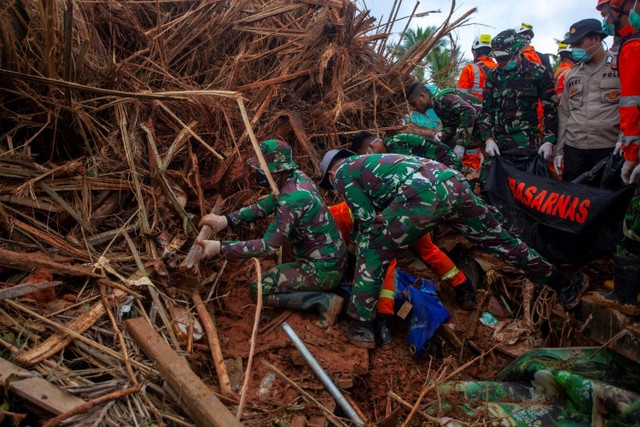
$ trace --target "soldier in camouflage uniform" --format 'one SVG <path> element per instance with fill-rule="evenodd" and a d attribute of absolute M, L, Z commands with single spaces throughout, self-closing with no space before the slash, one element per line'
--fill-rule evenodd
<path fill-rule="evenodd" d="M 512 236 L 503 228 L 494 215 L 495 211 L 475 195 L 466 180 L 460 173 L 428 159 L 392 154 L 378 154 L 359 156 L 348 150 L 332 150 L 325 155 L 321 165 L 323 176 L 321 186 L 329 188 L 334 187 L 348 204 L 357 223 L 355 239 L 357 264 L 354 284 L 347 314 L 354 320 L 345 325 L 345 335 L 356 344 L 369 348 L 375 342 L 371 324 L 374 319 L 378 296 L 386 269 L 390 261 L 436 226 L 444 224 L 457 230 L 510 265 L 522 271 L 537 284 L 545 283 L 557 291 L 563 304 L 574 307 L 584 284 L 569 281 L 551 264 L 520 240 Z"/>
<path fill-rule="evenodd" d="M 476 128 L 476 120 L 481 107 L 482 101 L 465 91 L 454 88 L 440 90 L 434 94 L 422 84 L 415 83 L 406 90 L 406 99 L 418 112 L 423 113 L 432 107 L 442 122 L 442 131 L 438 139 L 452 148 L 457 157 L 462 158 L 466 148 L 476 147 L 481 143 L 479 134 Z"/>
<path fill-rule="evenodd" d="M 453 152 L 448 145 L 433 139 L 427 139 L 417 135 L 411 134 L 399 134 L 389 138 L 381 139 L 370 133 L 366 132 L 360 132 L 354 136 L 352 141 L 351 150 L 358 154 L 379 154 L 388 153 L 410 155 L 435 160 L 459 171 L 462 170 L 462 162 Z"/>
<path fill-rule="evenodd" d="M 318 309 L 323 318 L 322 325 L 329 325 L 335 322 L 344 301 L 335 294 L 316 291 L 330 291 L 338 286 L 345 266 L 346 247 L 335 222 L 312 180 L 298 168 L 292 157 L 289 145 L 279 140 L 267 140 L 259 145 L 280 192 L 279 198 L 270 195 L 254 204 L 224 216 L 210 214 L 203 217 L 201 224 L 209 225 L 215 233 L 230 225 L 234 228 L 256 221 L 275 213 L 274 218 L 261 239 L 245 241 L 230 241 L 200 240 L 196 242 L 204 247 L 206 258 L 219 254 L 231 260 L 263 256 L 273 254 L 289 239 L 295 254 L 295 261 L 280 265 L 267 272 L 262 279 L 262 287 L 267 305 L 298 310 Z M 260 185 L 269 186 L 256 156 L 247 162 L 256 170 L 256 180 Z"/>
<path fill-rule="evenodd" d="M 497 35 L 492 41 L 492 54 L 498 63 L 498 67 L 488 72 L 483 91 L 483 102 L 478 121 L 481 136 L 486 146 L 486 151 L 489 156 L 495 156 L 507 150 L 519 147 L 536 146 L 541 143 L 539 152 L 547 159 L 552 155 L 558 126 L 558 115 L 556 107 L 554 83 L 551 71 L 542 65 L 531 62 L 523 57 L 521 53 L 523 43 L 514 30 L 506 30 Z M 539 121 L 537 107 L 539 100 L 543 110 L 542 142 L 540 138 Z"/>

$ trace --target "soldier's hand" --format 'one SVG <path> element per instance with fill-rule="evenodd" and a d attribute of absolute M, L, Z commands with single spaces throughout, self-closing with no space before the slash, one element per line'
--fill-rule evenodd
<path fill-rule="evenodd" d="M 550 142 L 546 142 L 540 146 L 538 153 L 540 155 L 547 161 L 553 154 L 554 149 L 554 145 Z"/>
<path fill-rule="evenodd" d="M 554 169 L 557 175 L 561 176 L 563 171 L 562 172 L 561 167 L 563 164 L 563 155 L 556 155 L 553 161 Z"/>
<path fill-rule="evenodd" d="M 199 225 L 201 227 L 204 225 L 208 225 L 212 230 L 212 232 L 216 233 L 222 230 L 228 226 L 228 222 L 226 217 L 214 214 L 208 214 L 201 218 Z"/>
<path fill-rule="evenodd" d="M 640 164 L 638 164 L 633 170 L 630 177 L 630 183 L 639 183 L 640 181 Z"/>
<path fill-rule="evenodd" d="M 465 147 L 461 145 L 456 145 L 453 150 L 454 154 L 460 159 L 461 159 L 464 157 L 465 151 Z"/>
<path fill-rule="evenodd" d="M 626 160 L 622 167 L 621 172 L 621 178 L 624 183 L 627 184 L 631 183 L 631 177 L 632 173 L 636 170 L 640 162 L 631 160 Z M 636 174 L 636 179 L 640 178 Z"/>
<path fill-rule="evenodd" d="M 494 139 L 491 138 L 486 140 L 485 146 L 486 152 L 489 156 L 493 157 L 498 156 L 500 155 L 500 151 L 497 144 Z"/>
<path fill-rule="evenodd" d="M 210 240 L 196 239 L 196 243 L 203 248 L 203 258 L 210 258 L 219 254 L 221 250 L 221 242 L 218 240 Z"/>

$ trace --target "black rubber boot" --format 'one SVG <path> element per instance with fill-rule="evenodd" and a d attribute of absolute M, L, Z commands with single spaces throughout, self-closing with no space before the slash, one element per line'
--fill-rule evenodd
<path fill-rule="evenodd" d="M 353 344 L 358 347 L 368 349 L 375 349 L 376 344 L 375 341 L 375 336 L 373 328 L 373 322 L 358 321 L 353 319 L 349 319 L 342 324 L 342 331 L 346 338 Z"/>
<path fill-rule="evenodd" d="M 574 308 L 579 304 L 581 295 L 588 288 L 588 282 L 584 274 L 579 272 L 574 275 L 571 280 L 568 279 L 555 267 L 552 276 L 547 281 L 547 285 L 556 291 L 557 294 L 561 303 L 566 310 L 570 310 Z"/>
<path fill-rule="evenodd" d="M 295 291 L 297 292 L 283 293 L 270 295 L 266 298 L 265 305 L 273 307 L 289 309 L 299 311 L 310 311 L 315 310 L 320 316 L 320 321 L 316 322 L 319 327 L 326 328 L 335 324 L 344 305 L 344 299 L 336 294 L 327 292 L 305 291 Z"/>
<path fill-rule="evenodd" d="M 460 285 L 453 287 L 457 303 L 463 308 L 463 310 L 469 311 L 474 309 L 476 304 L 476 299 L 475 290 L 470 279 L 468 279 Z"/>
<path fill-rule="evenodd" d="M 375 331 L 376 344 L 380 347 L 390 346 L 393 341 L 393 337 L 390 328 L 390 324 L 394 315 L 386 314 L 378 314 L 374 322 L 374 333 Z"/>
<path fill-rule="evenodd" d="M 640 259 L 618 256 L 614 256 L 614 289 L 610 292 L 601 295 L 608 300 L 613 301 L 621 305 L 640 305 L 637 299 L 640 292 Z"/>

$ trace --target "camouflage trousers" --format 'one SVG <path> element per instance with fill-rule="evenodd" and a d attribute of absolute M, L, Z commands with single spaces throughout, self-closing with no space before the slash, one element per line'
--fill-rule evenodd
<path fill-rule="evenodd" d="M 262 278 L 262 292 L 263 296 L 280 293 L 286 293 L 296 291 L 327 291 L 336 288 L 340 283 L 344 268 L 344 260 L 331 262 L 325 261 L 317 261 L 299 260 L 288 263 L 284 263 L 268 271 Z M 257 292 L 257 283 L 253 283 L 251 287 L 254 292 Z"/>
<path fill-rule="evenodd" d="M 402 191 L 387 208 L 382 211 L 377 221 L 365 230 L 361 230 L 361 237 L 356 250 L 357 263 L 355 280 L 348 310 L 348 314 L 355 319 L 365 321 L 373 320 L 384 275 L 391 260 L 395 258 L 409 246 L 437 225 L 446 225 L 457 230 L 492 254 L 525 273 L 533 281 L 542 284 L 553 274 L 555 267 L 519 239 L 511 235 L 502 227 L 495 214 L 495 210 L 475 195 L 467 182 L 461 175 L 436 184 L 425 182 L 421 187 L 419 179 L 414 175 L 409 186 L 404 187 Z"/>
<path fill-rule="evenodd" d="M 640 184 L 637 184 L 634 195 L 631 200 L 624 218 L 623 227 L 623 231 L 624 235 L 616 250 L 616 255 L 639 259 L 640 257 Z"/>

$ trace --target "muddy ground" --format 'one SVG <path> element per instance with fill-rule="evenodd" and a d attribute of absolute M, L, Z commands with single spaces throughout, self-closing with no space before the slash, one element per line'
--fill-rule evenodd
<path fill-rule="evenodd" d="M 406 344 L 407 327 L 403 320 L 396 317 L 393 325 L 394 341 L 392 346 L 369 351 L 355 347 L 345 340 L 338 325 L 323 330 L 314 323 L 319 319 L 315 313 L 297 313 L 263 307 L 249 389 L 247 408 L 243 419 L 248 426 L 263 426 L 316 425 L 323 413 L 313 404 L 306 402 L 295 389 L 281 380 L 270 375 L 263 361 L 274 365 L 329 409 L 335 410 L 335 403 L 281 329 L 282 322 L 286 321 L 297 333 L 332 379 L 346 387 L 344 392 L 367 418 L 381 425 L 394 425 L 410 411 L 389 396 L 393 393 L 412 405 L 426 385 L 445 369 L 450 372 L 486 352 L 490 352 L 454 377 L 458 380 L 491 380 L 517 356 L 532 348 L 549 346 L 594 345 L 591 341 L 574 330 L 550 291 L 534 291 L 532 306 L 533 327 L 529 328 L 523 322 L 523 310 L 517 304 L 522 298 L 518 280 L 510 282 L 508 271 L 496 281 L 494 272 L 490 272 L 495 284 L 488 286 L 486 274 L 481 271 L 478 299 L 483 305 L 475 311 L 463 311 L 456 305 L 453 290 L 441 286 L 428 270 L 409 254 L 399 263 L 413 274 L 434 279 L 440 297 L 450 313 L 452 320 L 433 337 L 424 358 L 417 360 L 413 358 Z M 218 297 L 209 307 L 214 308 L 221 341 L 234 389 L 239 390 L 249 351 L 256 301 L 248 286 L 256 277 L 251 263 L 229 263 L 226 268 L 227 281 L 221 281 L 214 295 Z M 195 344 L 196 351 L 188 358 L 194 369 L 208 383 L 216 388 L 217 379 L 206 344 Z M 587 269 L 595 283 L 606 277 L 610 268 L 607 261 L 592 263 Z M 473 251 L 484 266 L 493 265 L 499 273 L 503 267 L 496 259 Z M 497 326 L 486 326 L 477 319 L 484 312 L 489 312 L 501 323 Z M 439 402 L 437 393 L 429 393 L 424 400 L 426 404 Z M 426 420 L 416 415 L 414 422 L 418 426 Z M 264 260 L 263 271 L 275 264 Z M 510 301 L 501 293 L 503 289 L 509 291 Z M 216 265 L 207 265 L 214 272 Z"/>

